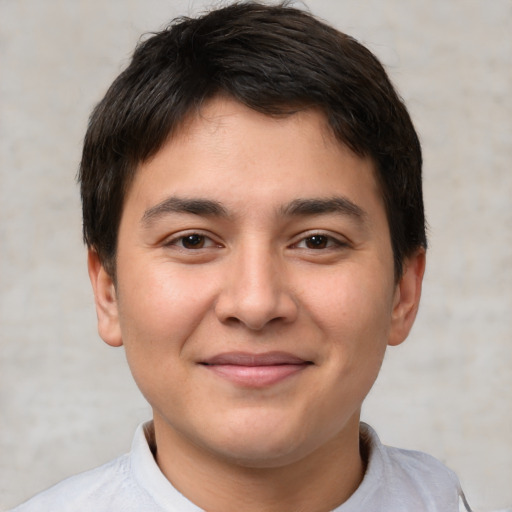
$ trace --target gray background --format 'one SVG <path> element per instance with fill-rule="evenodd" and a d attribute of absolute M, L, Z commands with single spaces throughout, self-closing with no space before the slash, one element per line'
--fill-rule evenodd
<path fill-rule="evenodd" d="M 422 307 L 412 335 L 404 345 L 389 350 L 382 374 L 364 407 L 363 418 L 376 427 L 385 443 L 431 452 L 457 471 L 472 505 L 482 511 L 512 507 L 512 99 L 512 0 L 415 0 L 357 1 L 309 0 L 310 10 L 363 41 L 382 59 L 407 102 L 423 142 L 425 157 L 425 193 L 431 241 Z M 11 506 L 68 475 L 92 467 L 128 450 L 135 425 L 149 416 L 149 410 L 130 378 L 122 350 L 109 349 L 97 337 L 92 297 L 86 273 L 77 188 L 74 181 L 88 114 L 112 80 L 126 64 L 141 32 L 158 29 L 174 15 L 198 12 L 208 1 L 124 0 L 0 0 L 0 511 Z"/>

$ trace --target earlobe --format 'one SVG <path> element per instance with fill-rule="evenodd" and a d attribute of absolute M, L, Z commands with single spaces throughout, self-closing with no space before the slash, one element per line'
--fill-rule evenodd
<path fill-rule="evenodd" d="M 119 316 L 117 296 L 114 282 L 102 264 L 96 251 L 89 248 L 88 255 L 88 271 L 94 293 L 98 324 L 98 331 L 102 339 L 109 345 L 116 347 L 123 345 L 119 321 Z"/>
<path fill-rule="evenodd" d="M 392 315 L 392 322 L 388 344 L 393 346 L 398 345 L 404 341 L 408 335 L 413 325 L 419 306 L 421 294 L 423 276 L 425 271 L 426 257 L 424 248 L 420 248 L 411 256 L 406 259 L 404 263 L 404 268 L 402 276 L 396 287 Z"/>

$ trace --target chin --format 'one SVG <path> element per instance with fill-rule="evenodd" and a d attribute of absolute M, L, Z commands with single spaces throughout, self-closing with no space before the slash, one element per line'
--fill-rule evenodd
<path fill-rule="evenodd" d="M 286 443 L 267 443 L 258 445 L 255 440 L 251 443 L 238 444 L 235 446 L 225 446 L 221 447 L 221 455 L 226 460 L 241 467 L 258 469 L 277 468 L 291 464 L 303 458 L 309 452 L 303 446 L 290 445 L 289 441 Z"/>
<path fill-rule="evenodd" d="M 209 449 L 215 452 L 223 458 L 242 467 L 253 468 L 264 468 L 281 467 L 299 460 L 315 448 L 308 449 L 308 445 L 312 444 L 306 433 L 299 429 L 294 430 L 289 428 L 289 423 L 282 422 L 278 425 L 274 424 L 262 424 L 262 422 L 255 421 L 243 428 L 238 425 L 231 425 L 228 431 L 223 432 L 214 439 L 210 438 L 207 442 Z"/>

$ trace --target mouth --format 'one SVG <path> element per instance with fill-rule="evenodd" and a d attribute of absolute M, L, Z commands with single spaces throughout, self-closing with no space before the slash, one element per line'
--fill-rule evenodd
<path fill-rule="evenodd" d="M 234 352 L 220 354 L 199 363 L 208 371 L 239 386 L 256 388 L 267 387 L 297 375 L 313 365 L 313 361 L 308 361 L 288 353 L 278 352 L 270 352 L 259 354 Z"/>

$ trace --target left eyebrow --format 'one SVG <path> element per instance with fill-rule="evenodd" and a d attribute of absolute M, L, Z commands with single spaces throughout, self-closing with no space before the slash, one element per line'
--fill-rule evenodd
<path fill-rule="evenodd" d="M 363 209 L 347 198 L 341 197 L 323 198 L 318 198 L 296 199 L 285 205 L 281 209 L 281 213 L 286 216 L 298 216 L 319 215 L 335 213 L 351 217 L 362 222 L 366 219 L 367 215 Z"/>

